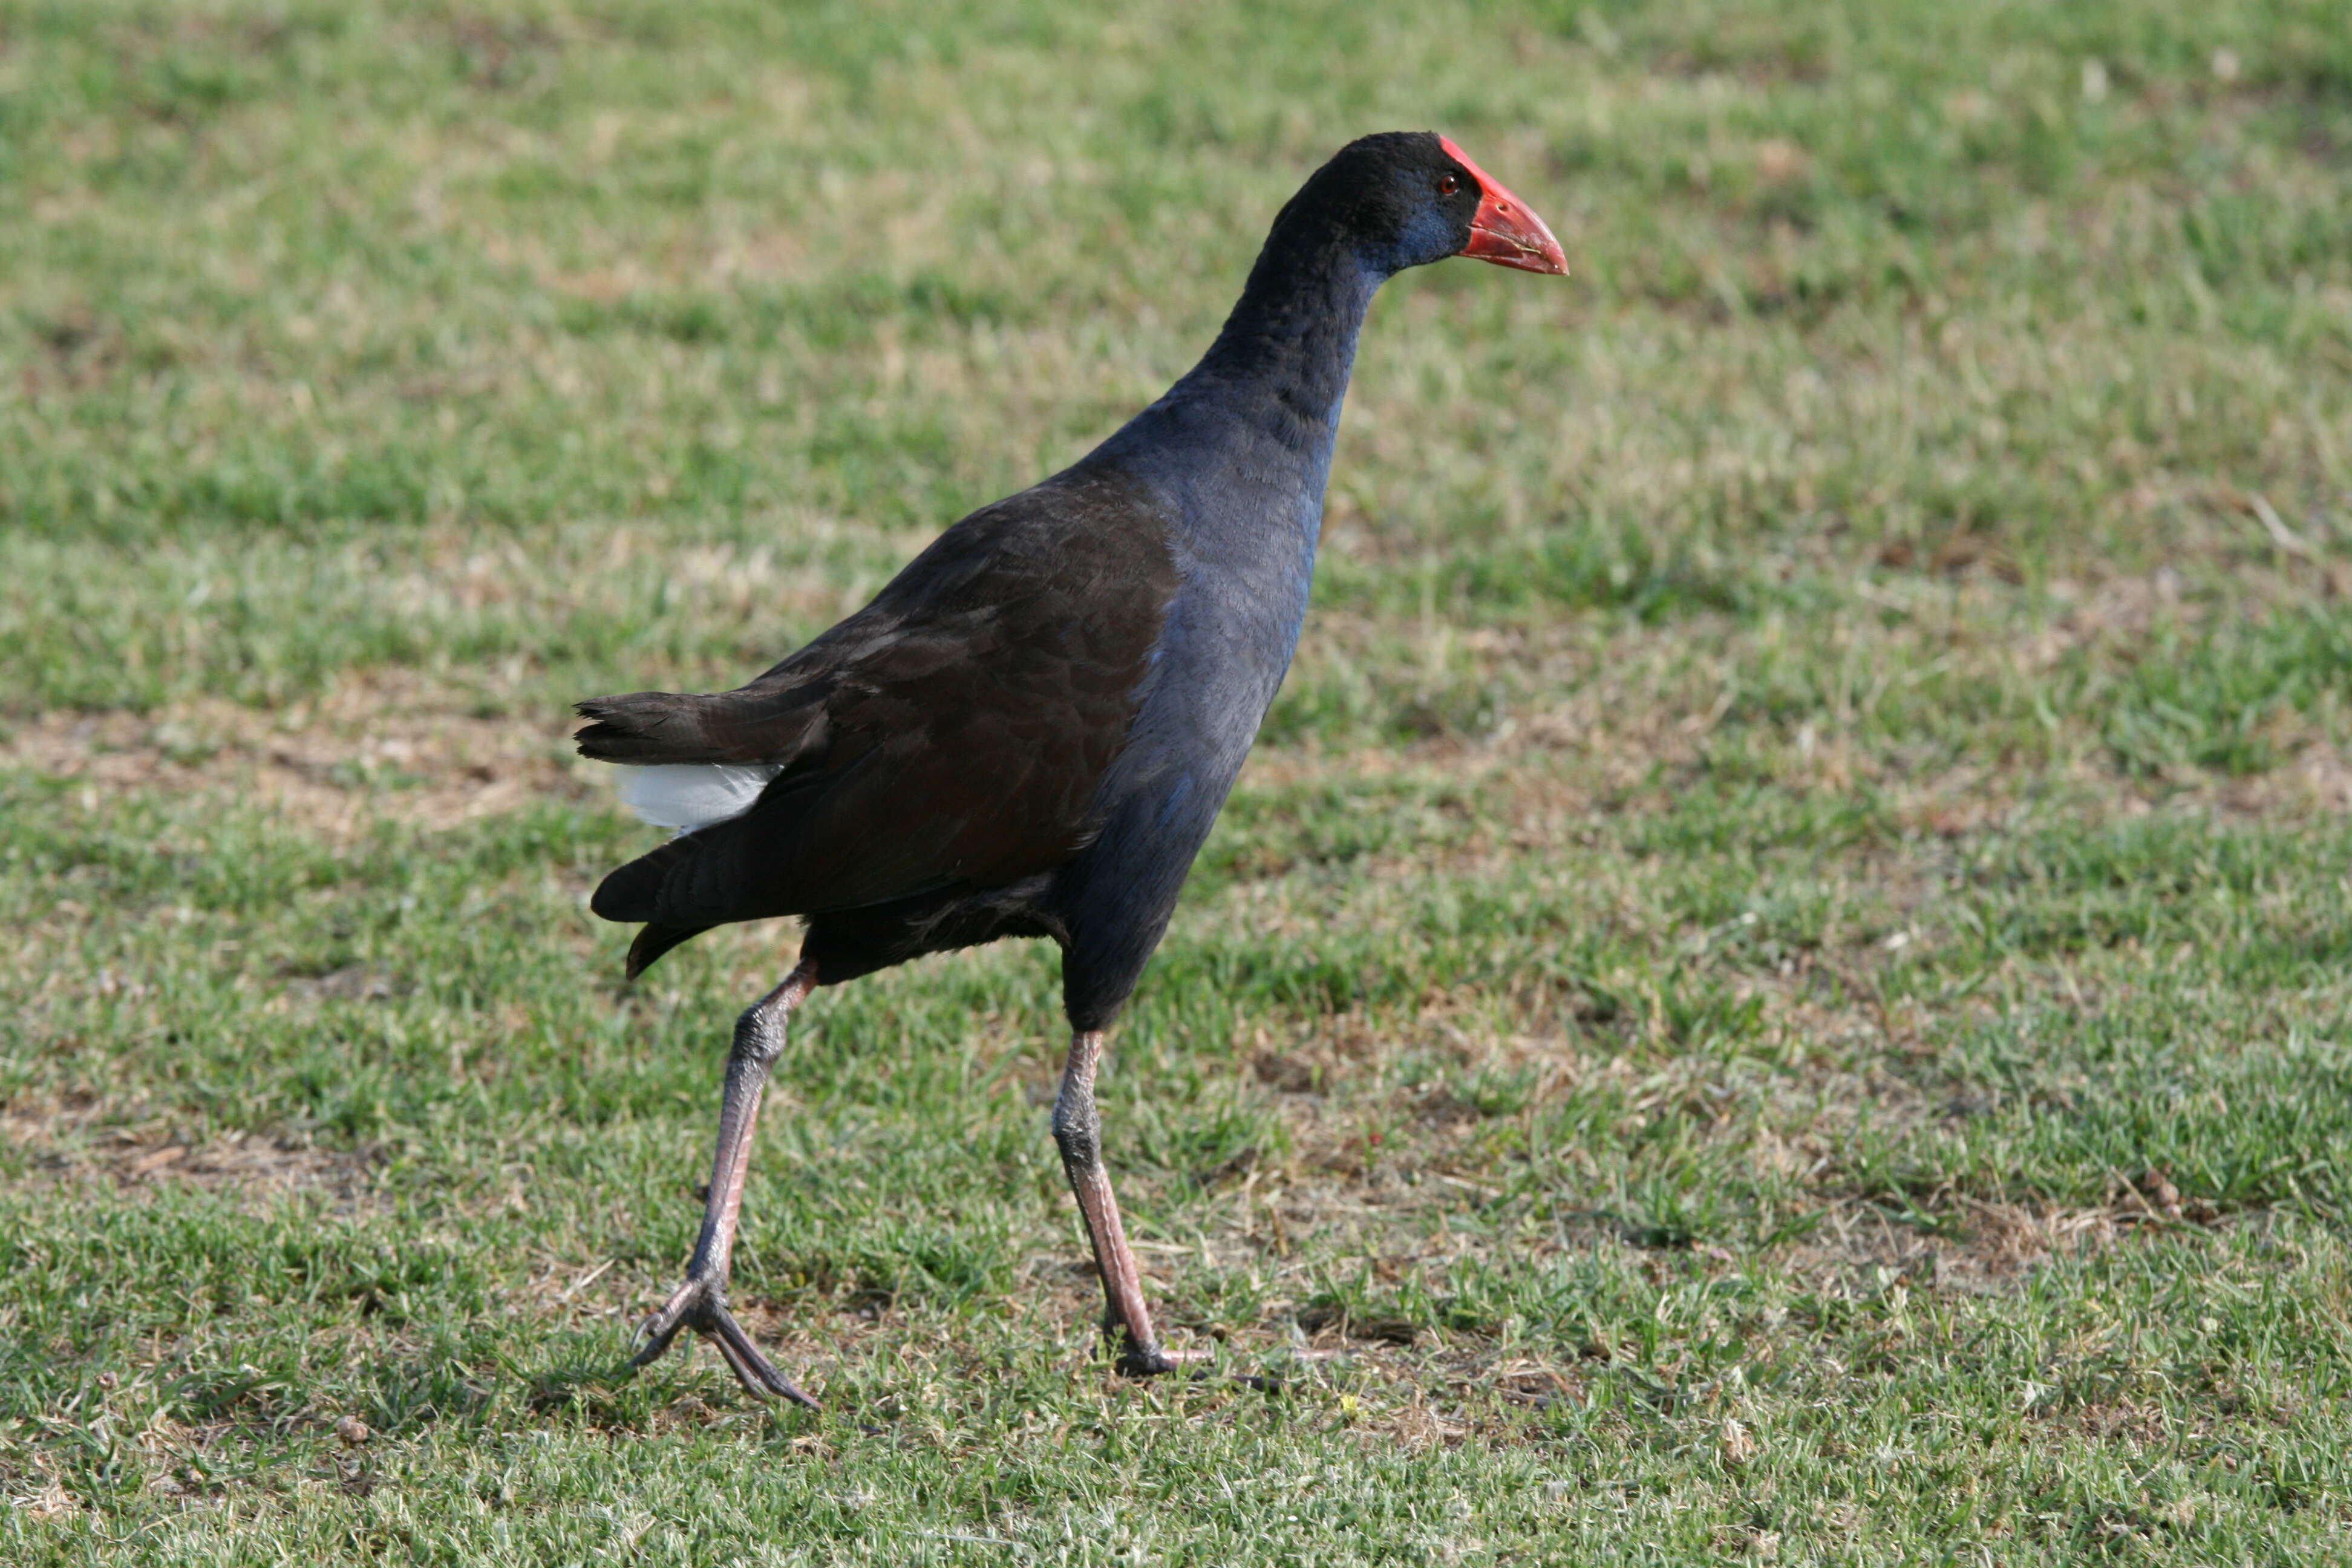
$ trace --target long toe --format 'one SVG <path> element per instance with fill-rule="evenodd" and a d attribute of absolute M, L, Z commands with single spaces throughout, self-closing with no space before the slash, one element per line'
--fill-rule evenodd
<path fill-rule="evenodd" d="M 1162 1347 L 1139 1347 L 1130 1343 L 1121 1351 L 1115 1363 L 1116 1369 L 1121 1375 L 1137 1378 L 1154 1376 L 1207 1363 L 1212 1358 L 1212 1352 L 1199 1349 L 1171 1351 Z"/>
<path fill-rule="evenodd" d="M 763 1354 L 725 1306 L 723 1287 L 708 1279 L 690 1276 L 667 1301 L 637 1329 L 637 1349 L 629 1364 L 641 1369 L 667 1353 L 682 1330 L 690 1329 L 711 1340 L 741 1385 L 758 1399 L 782 1398 L 816 1411 L 818 1403 L 782 1374 Z"/>
<path fill-rule="evenodd" d="M 1183 1372 L 1192 1383 L 1220 1381 L 1220 1375 L 1210 1367 L 1214 1353 L 1203 1349 L 1168 1350 L 1160 1347 L 1146 1352 L 1130 1346 L 1118 1356 L 1114 1368 L 1120 1375 L 1138 1379 Z M 1287 1392 L 1284 1380 L 1263 1374 L 1236 1373 L 1223 1374 L 1223 1379 L 1264 1394 L 1275 1394 Z"/>
<path fill-rule="evenodd" d="M 780 1397 L 815 1412 L 821 1408 L 816 1401 L 782 1374 L 756 1346 L 746 1332 L 724 1307 L 715 1308 L 715 1321 L 704 1331 L 720 1352 L 741 1385 L 757 1398 Z"/>

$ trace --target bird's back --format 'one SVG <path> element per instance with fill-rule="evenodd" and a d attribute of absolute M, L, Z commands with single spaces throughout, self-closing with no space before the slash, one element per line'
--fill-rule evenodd
<path fill-rule="evenodd" d="M 612 874 L 598 889 L 593 907 L 604 918 L 649 922 L 631 957 L 633 972 L 685 936 L 726 921 L 868 908 L 942 891 L 1005 885 L 1064 865 L 1087 843 L 1090 806 L 1147 691 L 1178 578 L 1169 521 L 1147 489 L 1113 463 L 1083 464 L 963 519 L 908 565 L 871 604 L 740 689 L 708 696 L 649 692 L 583 703 L 582 753 L 614 763 L 772 768 L 774 774 L 742 815 L 695 830 Z"/>

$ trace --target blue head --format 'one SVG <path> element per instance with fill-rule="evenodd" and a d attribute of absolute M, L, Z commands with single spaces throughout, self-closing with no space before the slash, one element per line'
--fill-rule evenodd
<path fill-rule="evenodd" d="M 1265 259 L 1293 266 L 1303 254 L 1341 248 L 1375 279 L 1459 254 L 1533 271 L 1566 273 L 1565 255 L 1542 221 L 1448 140 L 1433 132 L 1383 132 L 1351 142 L 1312 175 L 1277 216 L 1268 238 Z"/>

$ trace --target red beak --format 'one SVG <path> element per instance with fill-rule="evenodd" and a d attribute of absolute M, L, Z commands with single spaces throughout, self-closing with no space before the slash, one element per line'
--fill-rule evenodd
<path fill-rule="evenodd" d="M 1449 138 L 1440 137 L 1442 149 L 1472 174 L 1481 188 L 1481 199 L 1473 219 L 1471 239 L 1458 254 L 1503 266 L 1546 274 L 1567 275 L 1569 270 L 1564 252 L 1541 218 L 1488 175 Z"/>

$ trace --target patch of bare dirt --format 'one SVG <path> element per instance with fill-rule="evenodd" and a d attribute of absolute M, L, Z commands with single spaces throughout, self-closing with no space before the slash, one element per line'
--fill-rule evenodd
<path fill-rule="evenodd" d="M 161 791 L 198 793 L 264 805 L 295 826 L 334 837 L 354 837 L 373 821 L 390 819 L 444 828 L 515 810 L 538 800 L 590 796 L 604 781 L 569 752 L 567 722 L 555 714 L 540 722 L 476 717 L 460 696 L 395 671 L 344 679 L 317 700 L 272 712 L 207 700 L 150 714 L 51 712 L 23 721 L 0 744 L 0 765 L 81 782 L 85 805 L 95 807 L 110 794 Z"/>
<path fill-rule="evenodd" d="M 58 1182 L 105 1181 L 125 1187 L 173 1184 L 233 1192 L 255 1199 L 272 1199 L 297 1193 L 323 1192 L 346 1206 L 362 1201 L 367 1190 L 371 1158 L 363 1152 L 328 1151 L 284 1136 L 237 1131 L 196 1140 L 152 1119 L 124 1121 L 121 1107 L 93 1100 L 17 1105 L 0 1114 L 0 1141 L 24 1155 L 34 1169 Z"/>
<path fill-rule="evenodd" d="M 2219 791 L 2221 805 L 2235 813 L 2254 817 L 2352 813 L 2352 764 L 2335 745 L 2320 740 L 2305 746 L 2289 763 L 2265 773 L 2232 781 Z"/>
<path fill-rule="evenodd" d="M 1858 1202 L 1836 1203 L 1824 1213 L 1822 1225 L 1802 1241 L 1787 1247 L 1779 1262 L 1825 1300 L 1874 1296 L 1888 1289 L 1958 1290 L 1972 1294 L 1990 1293 L 2011 1286 L 2035 1266 L 2061 1253 L 2104 1249 L 2127 1232 L 2127 1217 L 2110 1208 L 2074 1209 L 1963 1200 L 1963 1217 L 1949 1235 L 1933 1236 L 1897 1223 L 1879 1205 Z"/>
<path fill-rule="evenodd" d="M 2225 1215 L 2202 1200 L 2184 1200 L 2164 1173 L 2148 1170 L 2131 1181 L 2117 1179 L 2105 1204 L 2069 1206 L 1955 1197 L 1946 1214 L 1951 1225 L 1947 1234 L 1931 1235 L 1899 1223 L 1878 1204 L 1853 1199 L 1832 1204 L 1815 1231 L 1780 1250 L 1774 1261 L 1827 1298 L 1874 1296 L 1893 1288 L 1992 1294 L 2012 1288 L 2034 1269 L 2056 1258 L 2104 1251 L 2137 1235 L 2243 1224 L 2260 1215 Z"/>

